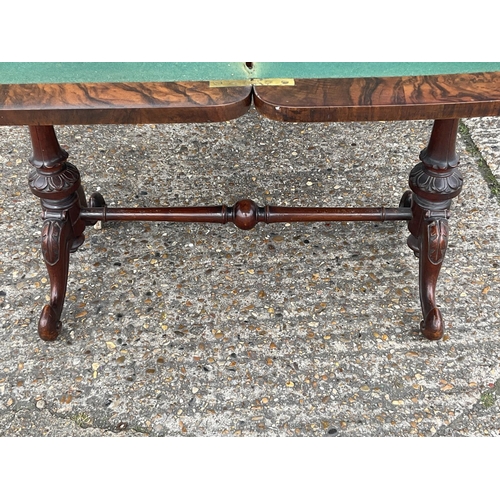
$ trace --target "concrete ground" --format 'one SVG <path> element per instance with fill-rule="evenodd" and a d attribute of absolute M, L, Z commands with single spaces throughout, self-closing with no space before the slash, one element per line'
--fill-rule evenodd
<path fill-rule="evenodd" d="M 499 240 L 500 118 L 464 120 L 458 145 L 465 184 L 461 195 L 454 201 L 448 250 L 438 285 L 438 298 L 447 327 L 443 341 L 429 342 L 418 333 L 420 317 L 416 260 L 406 244 L 406 223 L 262 224 L 245 233 L 232 226 L 153 223 L 109 223 L 86 230 L 86 242 L 71 258 L 63 333 L 54 344 L 38 339 L 37 320 L 48 293 L 47 276 L 39 245 L 41 224 L 39 204 L 27 188 L 30 148 L 27 128 L 0 127 L 0 436 L 499 436 L 500 348 L 500 244 Z M 81 172 L 87 195 L 99 189 L 110 206 L 229 204 L 247 196 L 262 204 L 345 206 L 396 206 L 407 187 L 408 175 L 429 137 L 431 121 L 334 124 L 280 124 L 251 113 L 229 123 L 193 125 L 97 126 L 57 127 L 59 140 Z"/>

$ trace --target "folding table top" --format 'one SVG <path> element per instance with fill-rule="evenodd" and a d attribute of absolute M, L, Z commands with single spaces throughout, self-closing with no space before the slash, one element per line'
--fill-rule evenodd
<path fill-rule="evenodd" d="M 374 62 L 365 63 L 287 62 L 276 63 L 214 62 L 187 63 L 151 62 L 121 62 L 111 63 L 95 62 L 22 63 L 0 63 L 0 125 L 116 124 L 200 122 L 224 121 L 236 118 L 245 113 L 253 102 L 258 111 L 268 118 L 284 121 L 358 121 L 462 118 L 476 116 L 500 115 L 500 63 Z"/>

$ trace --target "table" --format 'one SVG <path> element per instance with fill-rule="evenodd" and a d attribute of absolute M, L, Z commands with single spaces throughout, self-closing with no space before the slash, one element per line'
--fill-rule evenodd
<path fill-rule="evenodd" d="M 448 222 L 452 200 L 460 193 L 463 184 L 456 147 L 456 137 L 460 118 L 500 115 L 500 63 L 241 63 L 0 63 L 0 125 L 29 126 L 33 153 L 29 161 L 33 167 L 28 179 L 31 192 L 40 199 L 42 210 L 41 246 L 50 281 L 50 302 L 43 307 L 38 326 L 39 335 L 44 340 L 56 340 L 62 329 L 61 317 L 66 293 L 70 254 L 83 244 L 85 227 L 100 221 L 158 221 L 200 223 L 234 223 L 239 229 L 250 230 L 258 223 L 404 220 L 408 222 L 408 244 L 419 260 L 419 287 L 422 312 L 421 331 L 426 338 L 436 340 L 443 337 L 443 319 L 436 302 L 436 286 L 449 238 Z M 395 208 L 347 207 L 299 207 L 259 206 L 250 199 L 237 201 L 233 206 L 187 207 L 109 208 L 99 192 L 86 197 L 78 168 L 67 161 L 68 155 L 59 145 L 53 125 L 102 124 L 192 123 L 232 120 L 246 113 L 252 104 L 263 116 L 273 120 L 299 122 L 374 121 L 433 119 L 434 123 L 427 147 L 420 153 L 420 161 L 409 173 L 409 188 Z"/>

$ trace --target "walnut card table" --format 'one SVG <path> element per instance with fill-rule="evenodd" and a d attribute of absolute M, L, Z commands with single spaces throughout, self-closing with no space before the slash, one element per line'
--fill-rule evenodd
<path fill-rule="evenodd" d="M 233 223 L 244 231 L 253 228 L 258 222 L 367 221 L 406 220 L 409 230 L 408 244 L 419 259 L 419 284 L 422 313 L 421 332 L 429 339 L 440 339 L 443 334 L 443 320 L 435 299 L 436 284 L 448 243 L 448 221 L 452 199 L 460 193 L 463 184 L 455 144 L 460 118 L 500 115 L 500 63 L 0 63 L 0 125 L 29 126 L 33 151 L 30 162 L 34 168 L 29 176 L 29 187 L 42 205 L 42 251 L 50 279 L 50 301 L 42 310 L 38 330 L 42 340 L 55 340 L 61 331 L 61 317 L 66 291 L 70 256 L 84 241 L 84 228 L 99 221 L 126 220 L 213 223 Z M 301 207 L 258 206 L 250 199 L 241 200 L 230 206 L 126 208 L 109 208 L 99 192 L 86 198 L 77 167 L 67 161 L 68 155 L 59 145 L 53 125 L 176 123 L 190 123 L 227 121 L 243 115 L 253 105 L 266 118 L 288 122 L 381 121 L 433 119 L 434 124 L 427 147 L 420 153 L 420 161 L 409 173 L 409 188 L 395 208 Z"/>

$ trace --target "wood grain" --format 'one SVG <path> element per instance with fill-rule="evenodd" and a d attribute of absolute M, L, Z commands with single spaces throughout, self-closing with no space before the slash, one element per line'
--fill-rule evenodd
<path fill-rule="evenodd" d="M 434 119 L 448 119 L 500 115 L 500 72 L 468 74 L 406 77 L 335 79 L 303 79 L 295 80 L 295 87 L 254 87 L 254 103 L 259 112 L 269 118 L 281 121 L 304 122 L 367 121 Z"/>
<path fill-rule="evenodd" d="M 336 79 L 298 79 L 292 87 L 271 87 L 257 86 L 252 90 L 252 86 L 219 88 L 210 88 L 208 82 L 45 84 L 0 85 L 0 125 L 57 125 L 102 124 L 178 123 L 227 121 L 243 115 L 250 107 L 253 93 L 256 108 L 265 116 L 274 120 L 311 122 L 434 119 L 448 119 L 500 115 L 500 72 L 469 74 L 407 77 Z"/>
<path fill-rule="evenodd" d="M 104 124 L 177 123 L 216 122 L 233 119 L 243 115 L 251 105 L 252 86 L 225 88 L 210 88 L 207 82 L 183 82 L 153 83 L 112 83 L 0 85 L 0 125 L 57 125 Z"/>

